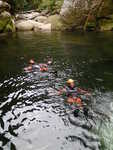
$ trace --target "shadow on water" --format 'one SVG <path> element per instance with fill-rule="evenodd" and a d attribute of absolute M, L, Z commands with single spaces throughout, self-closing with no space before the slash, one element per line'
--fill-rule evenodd
<path fill-rule="evenodd" d="M 107 118 L 111 118 L 113 109 L 112 105 L 113 93 L 113 68 L 112 70 L 113 62 L 113 32 L 103 33 L 85 33 L 79 32 L 73 33 L 69 32 L 59 33 L 61 32 L 45 33 L 22 32 L 24 33 L 9 34 L 7 35 L 0 35 L 0 101 L 0 128 L 1 132 L 0 137 L 0 149 L 9 149 L 13 150 L 17 149 L 22 150 L 40 150 L 61 150 L 59 149 L 72 150 L 76 149 L 79 150 L 99 150 L 101 146 L 101 141 L 99 134 L 102 136 L 106 135 L 104 140 L 108 145 L 113 143 L 106 140 L 108 137 L 108 133 L 111 131 L 112 127 Z M 88 105 L 89 108 L 93 117 L 89 116 L 87 119 L 81 111 L 79 118 L 73 115 L 73 109 L 76 106 L 70 106 L 62 96 L 57 95 L 56 89 L 64 86 L 65 82 L 69 78 L 74 78 L 77 86 L 92 91 L 92 98 Z M 53 63 L 49 68 L 49 72 L 45 73 L 41 73 L 38 71 L 29 72 L 29 73 L 24 72 L 23 68 L 28 65 L 29 59 L 34 58 L 37 63 L 42 62 L 46 62 L 48 55 L 54 59 Z M 112 134 L 109 140 L 113 138 Z M 57 70 L 57 74 L 53 73 Z M 111 128 L 107 128 L 107 126 L 111 126 Z"/>

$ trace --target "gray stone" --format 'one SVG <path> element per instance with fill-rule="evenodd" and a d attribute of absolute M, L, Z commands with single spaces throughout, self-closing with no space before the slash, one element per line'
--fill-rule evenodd
<path fill-rule="evenodd" d="M 46 23 L 47 21 L 47 17 L 45 16 L 39 16 L 34 19 L 34 20 L 41 23 Z"/>
<path fill-rule="evenodd" d="M 37 22 L 33 20 L 19 20 L 21 21 L 16 21 L 16 29 L 20 31 L 28 31 L 32 30 L 37 31 L 41 30 L 44 31 L 51 31 L 51 24 L 50 23 L 46 24 Z"/>
<path fill-rule="evenodd" d="M 40 13 L 36 12 L 33 12 L 29 13 L 25 13 L 21 14 L 23 13 L 17 14 L 16 14 L 15 18 L 16 16 L 16 20 L 22 19 L 25 20 L 30 20 L 34 19 L 39 16 L 40 16 Z"/>
<path fill-rule="evenodd" d="M 51 24 L 50 23 L 46 24 L 40 23 L 37 27 L 36 24 L 34 30 L 35 32 L 40 30 L 43 31 L 51 31 Z"/>
<path fill-rule="evenodd" d="M 34 26 L 32 21 L 30 20 L 24 21 L 26 20 L 21 20 L 17 22 L 16 23 L 15 25 L 17 30 L 22 31 L 28 31 L 33 30 L 33 28 Z"/>
<path fill-rule="evenodd" d="M 0 18 L 10 18 L 11 16 L 11 14 L 9 12 L 5 11 L 4 11 L 0 14 Z"/>

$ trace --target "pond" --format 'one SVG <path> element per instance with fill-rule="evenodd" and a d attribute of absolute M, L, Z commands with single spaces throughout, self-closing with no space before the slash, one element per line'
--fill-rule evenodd
<path fill-rule="evenodd" d="M 20 33 L 9 34 L 5 35 L 1 33 L 0 38 L 0 133 L 1 131 L 0 139 L 0 149 L 9 150 L 7 149 L 16 150 L 61 150 L 97 150 L 102 149 L 113 150 L 113 129 L 112 125 L 113 111 L 113 32 L 98 33 L 92 32 L 88 33 L 82 32 L 57 32 L 47 33 L 38 32 L 40 33 L 28 32 L 18 32 Z M 94 118 L 86 118 L 82 113 L 80 118 L 74 117 L 72 111 L 74 106 L 68 104 L 63 96 L 57 94 L 57 90 L 65 85 L 68 78 L 74 79 L 76 86 L 88 90 L 92 93 L 91 101 L 87 105 L 94 115 Z M 38 63 L 42 63 L 47 61 L 48 57 L 52 57 L 53 63 L 49 68 L 49 72 L 41 73 L 36 71 L 28 72 L 24 72 L 24 67 L 28 66 L 28 62 L 32 58 Z M 87 123 L 92 124 L 92 128 L 87 128 Z M 78 124 L 78 120 L 84 123 L 84 126 Z"/>

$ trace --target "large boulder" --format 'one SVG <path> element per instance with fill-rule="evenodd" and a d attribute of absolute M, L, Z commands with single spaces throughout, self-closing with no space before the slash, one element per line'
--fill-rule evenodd
<path fill-rule="evenodd" d="M 38 31 L 51 31 L 51 24 L 49 23 L 45 23 L 47 24 L 43 23 L 37 22 L 33 20 L 32 21 L 33 25 L 33 29 L 35 32 Z"/>
<path fill-rule="evenodd" d="M 46 24 L 37 22 L 33 20 L 19 20 L 21 21 L 17 21 L 15 25 L 16 25 L 16 29 L 20 31 L 28 31 L 32 30 L 37 31 L 41 30 L 46 31 L 51 31 L 51 24 L 50 23 Z"/>
<path fill-rule="evenodd" d="M 72 29 L 73 28 L 81 28 L 87 30 L 88 28 L 92 30 L 95 29 L 98 25 L 98 21 L 103 18 L 105 18 L 111 14 L 113 14 L 113 0 L 64 0 L 64 3 L 61 9 L 61 10 L 60 14 L 63 21 L 63 22 L 67 27 L 68 28 Z"/>
<path fill-rule="evenodd" d="M 45 31 L 51 31 L 52 27 L 51 29 L 51 24 L 50 23 L 46 24 L 40 23 L 36 26 L 36 25 L 35 23 L 34 31 L 40 31 L 38 30 Z"/>
<path fill-rule="evenodd" d="M 51 24 L 52 31 L 53 30 L 65 30 L 65 28 L 64 24 L 63 24 L 60 16 L 58 15 L 52 15 L 48 17 L 47 22 Z"/>
<path fill-rule="evenodd" d="M 34 20 L 41 23 L 46 23 L 47 21 L 47 17 L 45 16 L 39 16 L 34 19 Z"/>
<path fill-rule="evenodd" d="M 86 0 L 64 0 L 64 3 L 61 9 L 60 15 L 61 15 L 62 20 L 63 20 L 65 25 L 67 25 L 67 28 L 78 27 L 79 27 L 84 24 L 88 14 L 89 10 L 88 1 Z"/>
<path fill-rule="evenodd" d="M 33 30 L 34 26 L 32 20 L 19 20 L 21 21 L 17 21 L 15 24 L 17 30 L 22 31 L 26 31 Z"/>

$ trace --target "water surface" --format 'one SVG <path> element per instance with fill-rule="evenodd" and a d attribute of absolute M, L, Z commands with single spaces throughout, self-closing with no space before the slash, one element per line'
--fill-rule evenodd
<path fill-rule="evenodd" d="M 25 150 L 58 150 L 62 149 L 67 150 L 96 150 L 100 149 L 102 136 L 106 139 L 103 140 L 108 144 L 106 149 L 112 150 L 112 140 L 113 136 L 108 136 L 112 128 L 111 124 L 106 120 L 104 121 L 106 125 L 102 122 L 102 126 L 100 126 L 101 118 L 97 113 L 98 118 L 95 122 L 91 119 L 89 120 L 94 127 L 91 129 L 84 128 L 76 124 L 77 122 L 76 118 L 71 113 L 72 107 L 66 103 L 64 97 L 57 95 L 55 89 L 64 86 L 67 79 L 69 78 L 73 78 L 77 86 L 91 91 L 93 95 L 89 107 L 94 111 L 106 114 L 112 119 L 113 105 L 112 106 L 113 100 L 113 32 L 101 33 L 65 32 L 63 33 L 59 32 L 47 33 L 21 32 L 19 33 L 4 35 L 0 35 L 0 117 L 0 129 L 1 133 L 0 138 L 0 148 L 5 150 L 10 149 Z M 47 73 L 42 73 L 35 71 L 28 73 L 24 72 L 23 68 L 27 66 L 29 59 L 33 58 L 37 63 L 46 62 L 49 55 L 53 60 L 53 64 L 49 67 L 50 71 Z M 48 96 L 46 91 L 50 92 Z M 53 72 L 57 71 L 57 75 Z M 84 115 L 82 119 L 84 122 Z M 107 127 L 109 124 L 111 128 Z M 87 123 L 90 123 L 86 120 Z M 105 140 L 109 138 L 109 140 Z"/>

